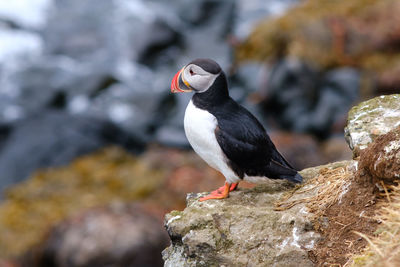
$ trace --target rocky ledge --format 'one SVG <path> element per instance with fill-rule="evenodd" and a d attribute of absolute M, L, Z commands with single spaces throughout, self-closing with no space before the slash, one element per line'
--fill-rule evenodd
<path fill-rule="evenodd" d="M 199 202 L 198 198 L 204 194 L 188 194 L 187 199 L 187 208 L 183 211 L 173 211 L 165 216 L 165 225 L 172 242 L 171 246 L 164 250 L 163 255 L 165 266 L 175 267 L 182 266 L 188 267 L 195 266 L 314 266 L 308 255 L 308 250 L 312 249 L 321 237 L 313 228 L 312 217 L 305 207 L 306 203 L 300 203 L 284 211 L 279 211 L 275 205 L 277 201 L 285 197 L 288 192 L 293 192 L 297 189 L 287 182 L 273 181 L 269 184 L 262 185 L 249 189 L 242 189 L 232 192 L 228 199 Z M 319 171 L 322 167 L 333 168 L 350 165 L 351 161 L 307 169 L 301 172 L 304 178 L 308 180 L 318 175 Z M 316 194 L 318 188 L 308 185 L 299 193 L 292 197 L 292 201 L 306 198 Z"/>

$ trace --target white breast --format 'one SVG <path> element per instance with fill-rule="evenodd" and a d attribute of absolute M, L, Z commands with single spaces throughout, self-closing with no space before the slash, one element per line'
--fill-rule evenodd
<path fill-rule="evenodd" d="M 184 127 L 187 138 L 192 147 L 197 154 L 213 168 L 221 172 L 229 183 L 233 183 L 240 180 L 229 167 L 226 162 L 226 157 L 220 147 L 216 139 L 214 131 L 217 125 L 217 120 L 210 112 L 195 107 L 191 99 L 186 109 L 184 120 Z"/>

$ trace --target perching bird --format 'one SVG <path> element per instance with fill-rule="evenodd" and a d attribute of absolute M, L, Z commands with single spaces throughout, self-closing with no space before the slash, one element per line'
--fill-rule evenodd
<path fill-rule="evenodd" d="M 302 182 L 302 177 L 284 158 L 277 150 L 261 123 L 247 110 L 234 101 L 229 95 L 226 76 L 217 63 L 210 59 L 195 59 L 180 70 L 174 77 L 171 83 L 171 92 L 195 92 L 186 109 L 184 120 L 184 127 L 187 138 L 196 153 L 212 167 L 222 173 L 226 180 L 225 185 L 199 200 L 220 199 L 227 198 L 230 192 L 236 189 L 239 182 L 244 179 L 250 181 L 258 178 L 283 179 L 298 183 Z"/>

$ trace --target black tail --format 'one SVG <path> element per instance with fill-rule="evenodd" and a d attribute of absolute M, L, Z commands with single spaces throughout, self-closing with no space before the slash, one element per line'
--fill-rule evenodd
<path fill-rule="evenodd" d="M 284 165 L 276 161 L 272 160 L 271 160 L 267 167 L 266 172 L 267 170 L 266 176 L 273 179 L 284 179 L 297 183 L 301 183 L 303 180 L 302 176 L 294 169 Z"/>
<path fill-rule="evenodd" d="M 303 181 L 303 177 L 298 173 L 295 174 L 297 175 L 291 176 L 285 175 L 281 175 L 281 179 L 285 179 L 295 183 L 301 183 Z"/>

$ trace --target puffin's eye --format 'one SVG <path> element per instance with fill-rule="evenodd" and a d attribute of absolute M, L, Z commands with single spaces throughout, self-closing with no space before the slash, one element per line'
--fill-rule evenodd
<path fill-rule="evenodd" d="M 191 68 L 189 71 L 190 75 L 194 76 L 193 75 L 195 74 Z"/>

